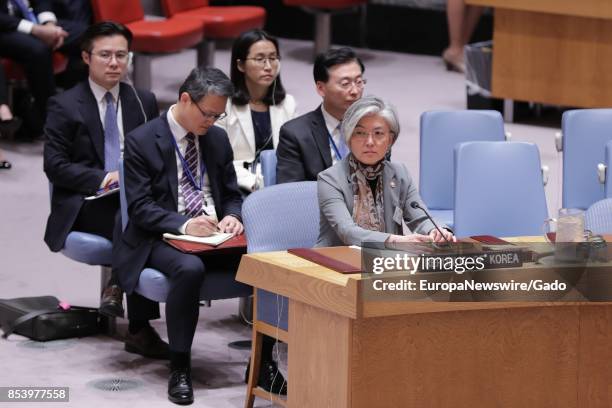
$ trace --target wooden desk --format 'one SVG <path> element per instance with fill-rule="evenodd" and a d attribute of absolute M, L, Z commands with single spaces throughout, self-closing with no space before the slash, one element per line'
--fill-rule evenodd
<path fill-rule="evenodd" d="M 494 7 L 494 43 L 492 85 L 492 93 L 495 97 L 578 107 L 612 107 L 612 9 L 612 1 L 603 0 L 465 0 L 467 4 Z"/>
<path fill-rule="evenodd" d="M 460 407 L 526 407 L 576 408 L 612 407 L 612 303 L 552 303 L 518 302 L 508 303 L 380 302 L 364 299 L 361 275 L 343 275 L 285 252 L 243 255 L 237 277 L 239 281 L 289 297 L 289 342 L 288 405 L 293 408 L 354 407 L 365 408 Z"/>

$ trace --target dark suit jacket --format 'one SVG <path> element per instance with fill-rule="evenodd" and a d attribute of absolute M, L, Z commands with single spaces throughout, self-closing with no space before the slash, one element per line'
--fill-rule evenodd
<path fill-rule="evenodd" d="M 54 97 L 49 100 L 47 119 L 45 126 L 44 170 L 53 186 L 51 209 L 45 233 L 45 241 L 52 251 L 59 251 L 63 246 L 66 238 L 72 228 L 86 196 L 93 194 L 99 187 L 106 174 L 104 170 L 104 133 L 97 104 L 88 82 L 84 81 L 72 88 Z M 121 105 L 124 135 L 144 123 L 145 119 L 133 89 L 122 83 L 119 94 Z M 147 91 L 137 91 L 145 112 L 149 120 L 159 115 L 155 96 Z"/>
<path fill-rule="evenodd" d="M 133 131 L 126 138 L 124 154 L 124 183 L 128 208 L 129 221 L 120 239 L 115 240 L 113 247 L 113 268 L 120 280 L 122 288 L 129 294 L 133 291 L 149 256 L 155 240 L 160 240 L 164 232 L 179 234 L 179 228 L 190 218 L 177 212 L 178 206 L 178 183 L 177 162 L 173 138 L 165 114 Z M 217 215 L 219 220 L 228 215 L 234 215 L 240 218 L 242 201 L 233 164 L 233 154 L 226 132 L 220 128 L 213 125 L 205 135 L 199 136 L 200 154 L 205 163 Z"/>
<path fill-rule="evenodd" d="M 17 16 L 11 16 L 8 11 L 8 6 L 9 0 L 0 0 L 0 32 L 6 32 L 15 31 L 18 25 L 22 18 Z M 30 0 L 30 4 L 32 7 L 34 14 L 37 15 L 44 11 L 52 11 L 52 0 Z"/>
<path fill-rule="evenodd" d="M 279 141 L 277 148 L 277 183 L 304 181 L 316 181 L 319 173 L 332 165 L 332 160 L 329 142 L 329 133 L 326 127 L 321 107 L 287 122 L 280 128 Z"/>

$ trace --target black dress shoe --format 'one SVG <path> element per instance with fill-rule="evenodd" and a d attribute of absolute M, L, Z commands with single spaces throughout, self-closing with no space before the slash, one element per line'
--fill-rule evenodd
<path fill-rule="evenodd" d="M 171 372 L 168 383 L 168 399 L 175 404 L 184 405 L 192 404 L 194 400 L 193 395 L 193 391 L 190 373 L 190 369 L 176 369 Z"/>
<path fill-rule="evenodd" d="M 277 363 L 272 360 L 261 360 L 257 386 L 268 392 L 281 395 L 287 395 L 287 382 L 282 374 L 278 369 Z M 245 374 L 245 383 L 248 383 L 248 379 L 250 368 L 250 361 L 249 359 Z"/>
<path fill-rule="evenodd" d="M 170 352 L 168 344 L 162 340 L 156 331 L 150 326 L 145 326 L 135 334 L 127 333 L 125 339 L 125 350 L 132 353 L 139 354 L 146 357 L 158 359 L 169 359 Z"/>
<path fill-rule="evenodd" d="M 99 313 L 105 316 L 112 317 L 124 317 L 123 298 L 123 292 L 121 288 L 117 285 L 110 285 L 103 292 L 99 309 Z"/>

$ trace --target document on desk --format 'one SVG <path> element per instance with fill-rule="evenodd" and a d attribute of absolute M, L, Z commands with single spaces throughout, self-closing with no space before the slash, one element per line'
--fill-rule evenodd
<path fill-rule="evenodd" d="M 169 233 L 164 233 L 162 238 L 169 240 L 177 240 L 190 242 L 209 245 L 217 247 L 234 236 L 230 233 L 223 233 L 217 232 L 207 237 L 201 237 L 189 235 L 177 235 Z"/>

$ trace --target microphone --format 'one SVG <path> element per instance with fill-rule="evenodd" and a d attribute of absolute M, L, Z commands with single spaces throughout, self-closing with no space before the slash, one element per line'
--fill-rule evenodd
<path fill-rule="evenodd" d="M 437 230 L 449 246 L 452 246 L 451 242 L 446 238 L 437 224 L 434 220 L 430 215 L 427 210 L 420 205 L 417 201 L 411 201 L 410 206 L 414 209 L 419 209 L 423 211 L 426 216 L 433 224 Z"/>

